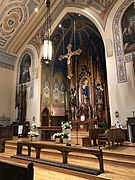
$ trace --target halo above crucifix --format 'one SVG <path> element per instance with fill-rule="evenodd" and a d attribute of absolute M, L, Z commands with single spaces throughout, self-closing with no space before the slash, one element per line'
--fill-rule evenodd
<path fill-rule="evenodd" d="M 67 47 L 68 51 L 68 53 L 64 55 L 60 55 L 59 60 L 61 61 L 65 59 L 66 57 L 67 59 L 68 74 L 67 76 L 70 80 L 72 78 L 73 74 L 72 73 L 71 58 L 73 55 L 80 55 L 82 51 L 81 49 L 77 49 L 77 50 L 72 52 L 71 50 L 72 46 L 70 43 Z"/>

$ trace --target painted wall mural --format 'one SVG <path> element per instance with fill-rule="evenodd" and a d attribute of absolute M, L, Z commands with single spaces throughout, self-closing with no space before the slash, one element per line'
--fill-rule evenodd
<path fill-rule="evenodd" d="M 56 106 L 63 107 L 65 102 L 65 84 L 64 75 L 60 72 L 58 72 L 54 74 L 53 89 L 53 106 Z"/>
<path fill-rule="evenodd" d="M 134 51 L 135 51 L 135 11 L 134 4 L 132 4 L 125 12 L 122 19 L 122 33 L 123 39 L 124 53 L 128 53 Z"/>
<path fill-rule="evenodd" d="M 42 84 L 43 82 L 42 87 L 42 91 L 43 99 L 42 97 L 43 106 L 45 106 L 49 105 L 50 107 L 51 101 L 51 82 L 50 84 L 51 80 L 51 66 L 47 65 L 45 65 L 42 76 L 43 76 L 43 79 Z"/>
<path fill-rule="evenodd" d="M 116 61 L 117 75 L 118 83 L 128 82 L 127 81 L 127 76 L 125 63 L 130 62 L 133 60 L 133 53 L 131 52 L 135 51 L 133 48 L 135 46 L 134 37 L 133 35 L 128 35 L 128 40 L 125 41 L 125 37 L 122 35 L 124 34 L 126 30 L 125 28 L 129 28 L 133 22 L 132 22 L 134 18 L 133 11 L 135 11 L 133 7 L 134 7 L 134 4 L 132 0 L 126 0 L 120 7 L 114 17 L 113 26 L 113 36 L 114 40 L 115 56 Z M 130 12 L 131 10 L 132 8 L 132 12 Z M 133 32 L 132 34 L 134 34 Z M 135 27 L 135 24 L 134 25 Z"/>
<path fill-rule="evenodd" d="M 26 53 L 23 58 L 20 66 L 20 84 L 25 83 L 30 81 L 30 73 L 29 69 L 31 66 L 31 59 L 30 55 Z"/>

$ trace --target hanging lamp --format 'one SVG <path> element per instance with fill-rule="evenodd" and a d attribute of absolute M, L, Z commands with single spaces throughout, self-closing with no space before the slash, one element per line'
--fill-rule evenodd
<path fill-rule="evenodd" d="M 45 63 L 50 63 L 48 62 L 52 60 L 52 42 L 50 38 L 51 30 L 51 26 L 50 11 L 50 0 L 46 0 L 45 2 L 47 9 L 48 7 L 47 14 L 46 12 L 47 18 L 45 19 L 47 19 L 45 31 L 44 38 L 44 43 L 43 41 L 44 45 L 43 48 L 44 50 L 43 49 L 44 56 L 43 54 L 43 59 Z"/>

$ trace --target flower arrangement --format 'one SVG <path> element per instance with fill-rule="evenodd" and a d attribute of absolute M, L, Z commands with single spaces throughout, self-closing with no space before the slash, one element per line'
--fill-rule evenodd
<path fill-rule="evenodd" d="M 63 122 L 61 126 L 62 128 L 63 129 L 71 129 L 72 127 L 70 120 L 69 122 L 64 123 Z"/>
<path fill-rule="evenodd" d="M 53 136 L 53 138 L 61 138 L 62 136 L 62 132 L 57 132 L 59 133 L 54 133 Z"/>
<path fill-rule="evenodd" d="M 32 130 L 37 130 L 37 126 L 38 128 L 37 124 L 32 124 L 31 129 Z"/>
<path fill-rule="evenodd" d="M 38 137 L 39 133 L 36 131 L 32 131 L 32 130 L 28 132 L 28 136 L 31 137 Z"/>
<path fill-rule="evenodd" d="M 38 137 L 39 134 L 37 129 L 37 125 L 36 124 L 32 124 L 31 129 L 28 133 L 28 137 Z"/>
<path fill-rule="evenodd" d="M 68 138 L 69 136 L 68 132 L 62 132 L 62 138 Z"/>

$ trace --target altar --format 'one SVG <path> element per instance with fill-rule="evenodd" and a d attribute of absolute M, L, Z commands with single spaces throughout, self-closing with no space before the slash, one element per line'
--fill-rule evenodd
<path fill-rule="evenodd" d="M 72 126 L 73 129 L 80 130 L 89 131 L 89 129 L 93 129 L 94 128 L 96 123 L 97 123 L 97 120 L 95 119 L 89 119 L 82 121 L 79 119 L 73 119 L 75 120 L 71 120 Z"/>
<path fill-rule="evenodd" d="M 39 138 L 42 140 L 51 141 L 52 139 L 53 134 L 61 131 L 62 130 L 61 126 L 40 126 L 42 127 L 38 127 L 38 129 L 40 136 Z"/>

